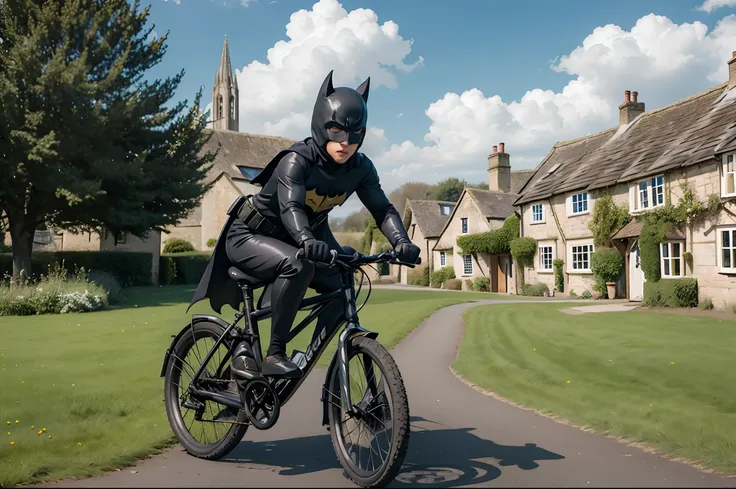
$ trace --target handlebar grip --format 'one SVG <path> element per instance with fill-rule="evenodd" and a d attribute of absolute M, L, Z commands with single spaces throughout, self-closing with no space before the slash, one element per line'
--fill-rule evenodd
<path fill-rule="evenodd" d="M 422 262 L 421 257 L 417 257 L 416 265 L 420 265 Z"/>

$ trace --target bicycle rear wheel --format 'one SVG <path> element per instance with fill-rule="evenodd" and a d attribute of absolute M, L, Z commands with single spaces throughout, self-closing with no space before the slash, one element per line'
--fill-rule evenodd
<path fill-rule="evenodd" d="M 345 412 L 340 394 L 340 382 L 338 368 L 333 369 L 329 385 L 330 407 L 328 411 L 331 438 L 339 461 L 352 481 L 363 487 L 383 487 L 394 479 L 402 465 L 408 446 L 410 432 L 408 399 L 399 369 L 390 354 L 380 343 L 365 337 L 359 337 L 352 340 L 351 354 L 348 359 L 349 364 L 351 400 L 364 414 L 357 419 Z"/>
<path fill-rule="evenodd" d="M 248 418 L 243 410 L 238 410 L 234 421 L 218 421 L 217 416 L 227 412 L 225 406 L 213 401 L 191 398 L 188 388 L 195 374 L 208 353 L 225 330 L 220 325 L 209 322 L 198 322 L 193 325 L 191 330 L 184 334 L 175 345 L 165 374 L 165 401 L 167 416 L 175 436 L 190 455 L 209 460 L 216 460 L 229 453 L 242 439 L 248 428 Z M 239 398 L 238 388 L 230 377 L 229 357 L 230 339 L 224 339 L 208 363 L 199 379 L 199 388 Z M 223 364 L 227 368 L 219 368 Z"/>

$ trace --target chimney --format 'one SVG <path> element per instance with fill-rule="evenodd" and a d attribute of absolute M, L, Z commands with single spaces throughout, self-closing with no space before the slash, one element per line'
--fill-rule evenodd
<path fill-rule="evenodd" d="M 508 193 L 511 187 L 511 175 L 510 158 L 509 154 L 505 153 L 505 145 L 502 141 L 498 146 L 493 146 L 493 153 L 488 158 L 488 166 L 489 178 L 488 182 L 489 190 L 494 191 L 498 191 Z"/>
<path fill-rule="evenodd" d="M 619 126 L 623 125 L 630 124 L 636 117 L 645 112 L 645 104 L 642 102 L 638 102 L 638 92 L 636 91 L 632 92 L 627 89 L 624 93 L 624 103 L 619 106 L 620 113 L 619 122 Z"/>
<path fill-rule="evenodd" d="M 732 59 L 728 62 L 729 68 L 729 73 L 728 88 L 730 89 L 736 87 L 736 50 L 732 54 Z"/>

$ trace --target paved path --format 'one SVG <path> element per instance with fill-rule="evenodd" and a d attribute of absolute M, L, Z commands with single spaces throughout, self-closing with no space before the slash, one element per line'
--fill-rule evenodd
<path fill-rule="evenodd" d="M 412 434 L 404 469 L 390 487 L 484 487 L 488 486 L 551 487 L 736 487 L 736 480 L 702 473 L 684 464 L 666 460 L 602 436 L 594 435 L 481 394 L 456 379 L 448 368 L 455 361 L 456 349 L 462 333 L 461 312 L 478 304 L 468 303 L 444 308 L 433 315 L 392 351 L 405 379 L 412 413 Z M 207 462 L 188 456 L 178 447 L 131 468 L 96 478 L 52 484 L 57 487 L 200 487 L 204 486 L 253 487 L 357 487 L 343 477 L 332 448 L 329 434 L 321 425 L 320 390 L 323 372 L 314 371 L 291 402 L 283 410 L 279 423 L 269 431 L 249 430 L 243 441 L 226 460 Z M 482 301 L 486 304 L 515 301 Z"/>

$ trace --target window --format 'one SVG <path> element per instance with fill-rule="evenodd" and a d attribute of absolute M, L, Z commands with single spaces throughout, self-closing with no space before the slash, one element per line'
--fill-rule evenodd
<path fill-rule="evenodd" d="M 441 215 L 450 215 L 452 210 L 452 206 L 448 205 L 441 205 L 440 207 Z"/>
<path fill-rule="evenodd" d="M 679 277 L 683 276 L 682 263 L 682 243 L 678 242 L 671 242 L 669 243 L 662 243 L 661 246 L 660 260 L 661 272 L 662 277 Z"/>
<path fill-rule="evenodd" d="M 572 257 L 572 270 L 575 271 L 590 272 L 590 257 L 593 251 L 593 244 L 585 244 L 583 245 L 574 245 L 571 247 Z"/>
<path fill-rule="evenodd" d="M 243 176 L 246 180 L 251 180 L 255 178 L 262 170 L 261 168 L 256 168 L 243 166 L 239 166 L 238 168 Z"/>
<path fill-rule="evenodd" d="M 723 155 L 723 165 L 722 188 L 721 192 L 723 196 L 736 196 L 736 165 L 734 165 L 734 154 Z"/>
<path fill-rule="evenodd" d="M 472 260 L 471 255 L 463 255 L 463 274 L 466 275 L 471 275 L 473 270 L 472 269 Z"/>
<path fill-rule="evenodd" d="M 731 273 L 736 273 L 736 228 L 719 229 L 719 265 L 722 270 Z"/>
<path fill-rule="evenodd" d="M 461 225 L 462 233 L 464 234 L 468 233 L 468 218 L 461 218 Z"/>
<path fill-rule="evenodd" d="M 588 196 L 587 192 L 581 192 L 583 193 L 573 194 L 571 200 L 572 206 L 571 210 L 573 214 L 580 214 L 588 212 Z"/>
<path fill-rule="evenodd" d="M 637 211 L 648 209 L 664 205 L 664 179 L 662 175 L 636 183 L 632 188 L 630 196 L 631 201 L 630 204 L 631 209 Z"/>
<path fill-rule="evenodd" d="M 542 204 L 534 204 L 532 207 L 532 222 L 544 222 L 543 206 Z"/>
<path fill-rule="evenodd" d="M 446 264 L 446 252 L 444 251 L 440 251 L 440 264 L 443 268 Z"/>
<path fill-rule="evenodd" d="M 539 270 L 552 270 L 553 256 L 553 250 L 552 246 L 539 246 Z"/>

